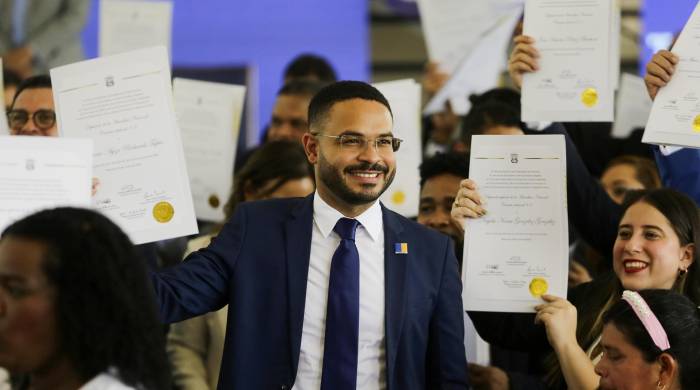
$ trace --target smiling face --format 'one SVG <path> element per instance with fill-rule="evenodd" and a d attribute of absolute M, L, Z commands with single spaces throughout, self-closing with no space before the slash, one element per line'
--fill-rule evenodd
<path fill-rule="evenodd" d="M 10 237 L 0 240 L 0 366 L 17 373 L 33 373 L 46 368 L 46 364 L 57 361 L 57 334 L 54 290 L 49 284 L 43 269 L 44 246 L 34 241 Z"/>
<path fill-rule="evenodd" d="M 319 135 L 306 134 L 303 140 L 309 161 L 315 165 L 318 191 L 322 198 L 333 207 L 342 212 L 354 209 L 367 209 L 388 188 L 395 174 L 395 156 L 391 147 L 374 147 L 375 138 L 392 136 L 392 118 L 388 109 L 382 103 L 357 98 L 335 103 L 329 111 L 326 118 L 318 129 L 311 129 L 313 133 Z M 339 140 L 333 137 L 343 135 L 359 136 L 369 141 L 365 147 L 341 146 Z"/>
<path fill-rule="evenodd" d="M 657 389 L 657 383 L 659 382 L 661 366 L 656 362 L 647 363 L 640 350 L 627 341 L 626 337 L 610 322 L 603 329 L 601 340 L 604 353 L 602 358 L 595 368 L 596 373 L 601 376 L 599 389 L 604 390 L 648 390 Z"/>
<path fill-rule="evenodd" d="M 675 282 L 681 270 L 686 270 L 692 265 L 694 248 L 693 244 L 681 245 L 678 237 L 665 216 L 654 207 L 644 202 L 637 202 L 628 208 L 621 221 L 618 230 L 618 234 L 613 250 L 613 267 L 615 272 L 625 289 L 637 291 L 644 289 L 671 289 Z"/>

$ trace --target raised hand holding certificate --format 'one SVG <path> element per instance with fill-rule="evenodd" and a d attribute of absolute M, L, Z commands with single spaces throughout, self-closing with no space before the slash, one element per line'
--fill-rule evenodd
<path fill-rule="evenodd" d="M 90 196 L 92 161 L 92 141 L 83 139 L 67 139 L 47 137 L 6 136 L 0 138 L 0 232 L 14 221 L 39 210 L 61 206 L 90 207 Z"/>
<path fill-rule="evenodd" d="M 564 137 L 560 135 L 538 135 L 534 136 L 473 136 L 472 141 L 470 167 L 470 178 L 477 183 L 480 194 L 486 201 L 485 207 L 488 213 L 481 218 L 468 220 L 465 233 L 463 276 L 463 300 L 465 310 L 503 312 L 534 312 L 534 306 L 542 302 L 540 295 L 547 294 L 566 297 L 568 274 L 568 230 L 566 204 L 565 181 L 566 166 Z"/>
<path fill-rule="evenodd" d="M 173 3 L 169 1 L 121 0 L 101 0 L 99 16 L 99 55 L 104 56 L 116 54 L 143 48 L 164 45 L 170 52 L 171 42 Z"/>
<path fill-rule="evenodd" d="M 400 167 L 397 171 L 391 186 L 382 195 L 380 199 L 388 208 L 410 218 L 418 215 L 420 183 L 419 167 L 422 160 L 420 131 L 420 108 L 421 86 L 411 79 L 400 80 L 373 84 L 377 89 L 384 94 L 392 107 L 393 115 L 393 132 L 394 136 L 403 140 L 399 150 L 396 154 L 396 166 Z"/>
<path fill-rule="evenodd" d="M 524 74 L 522 89 L 522 116 L 524 121 L 613 121 L 614 84 L 612 78 L 611 55 L 614 51 L 610 48 L 614 4 L 609 0 L 527 0 L 525 9 L 524 34 L 532 37 L 540 54 L 538 72 Z"/>
<path fill-rule="evenodd" d="M 172 81 L 176 112 L 181 133 L 196 215 L 198 219 L 218 222 L 224 219 L 223 208 L 229 196 L 233 180 L 233 167 L 246 88 L 242 86 L 176 78 Z"/>
<path fill-rule="evenodd" d="M 655 98 L 642 141 L 653 144 L 686 146 L 700 149 L 700 4 L 699 2 L 671 51 L 680 58 L 669 84 L 660 89 Z"/>
<path fill-rule="evenodd" d="M 174 113 L 168 57 L 165 47 L 157 47 L 77 63 L 52 69 L 51 73 L 59 132 L 63 137 L 88 138 L 94 141 L 94 175 L 99 181 L 99 188 L 93 199 L 93 206 L 111 218 L 138 244 L 197 233 L 197 228 L 180 136 Z"/>

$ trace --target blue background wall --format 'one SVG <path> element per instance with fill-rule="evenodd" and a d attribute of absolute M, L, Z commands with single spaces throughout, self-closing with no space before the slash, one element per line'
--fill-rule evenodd
<path fill-rule="evenodd" d="M 641 9 L 642 15 L 642 26 L 640 70 L 641 74 L 644 75 L 644 68 L 656 50 L 662 48 L 667 49 L 674 35 L 680 32 L 690 16 L 698 1 L 696 0 L 643 0 L 643 4 Z"/>
<path fill-rule="evenodd" d="M 369 80 L 369 21 L 368 0 L 174 0 L 172 46 L 173 66 L 197 67 L 231 65 L 251 65 L 257 67 L 259 78 L 259 121 L 261 128 L 268 122 L 276 92 L 281 86 L 283 69 L 288 61 L 301 52 L 313 52 L 329 59 L 342 79 Z M 95 57 L 97 53 L 97 28 L 98 0 L 93 0 L 88 22 L 83 35 L 87 58 Z"/>

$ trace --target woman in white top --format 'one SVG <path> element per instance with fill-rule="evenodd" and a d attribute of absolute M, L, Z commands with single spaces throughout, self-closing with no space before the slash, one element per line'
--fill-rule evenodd
<path fill-rule="evenodd" d="M 162 326 L 159 322 L 153 293 L 148 281 L 145 263 L 138 256 L 128 238 L 115 224 L 97 212 L 72 208 L 58 208 L 38 212 L 9 225 L 0 238 L 0 365 L 23 379 L 18 387 L 39 390 L 109 389 L 114 390 L 132 389 L 164 390 L 171 388 Z"/>

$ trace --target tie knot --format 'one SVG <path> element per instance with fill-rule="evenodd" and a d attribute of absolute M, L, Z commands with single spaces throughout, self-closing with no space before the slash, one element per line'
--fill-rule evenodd
<path fill-rule="evenodd" d="M 340 218 L 336 224 L 333 230 L 342 238 L 340 239 L 346 239 L 354 241 L 355 239 L 355 235 L 356 229 L 359 223 L 357 220 L 353 219 L 345 218 Z"/>

